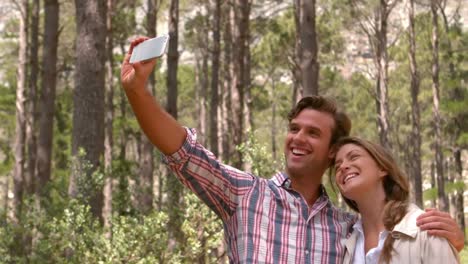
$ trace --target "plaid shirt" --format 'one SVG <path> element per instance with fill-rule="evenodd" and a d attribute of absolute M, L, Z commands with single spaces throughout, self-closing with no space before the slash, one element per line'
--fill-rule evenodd
<path fill-rule="evenodd" d="M 196 193 L 223 221 L 226 241 L 228 245 L 229 258 L 231 263 L 342 263 L 344 256 L 344 243 L 356 220 L 355 216 L 341 211 L 332 205 L 323 187 L 321 195 L 311 208 L 299 193 L 290 188 L 291 180 L 283 173 L 278 173 L 271 180 L 260 178 L 221 163 L 207 150 L 197 142 L 195 130 L 187 130 L 187 137 L 181 149 L 169 156 L 165 156 L 165 161 L 182 183 Z"/>

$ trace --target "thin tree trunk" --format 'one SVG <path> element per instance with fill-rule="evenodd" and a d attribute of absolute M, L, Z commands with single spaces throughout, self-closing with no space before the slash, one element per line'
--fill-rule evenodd
<path fill-rule="evenodd" d="M 416 36 L 415 31 L 414 8 L 414 0 L 409 0 L 409 39 L 410 45 L 409 56 L 411 76 L 411 80 L 410 89 L 411 93 L 412 123 L 412 130 L 411 143 L 412 149 L 410 152 L 412 156 L 410 164 L 413 196 L 416 204 L 422 208 L 423 206 L 421 164 L 421 142 L 420 119 L 420 108 L 418 99 L 420 82 L 419 77 L 418 67 L 416 59 Z"/>
<path fill-rule="evenodd" d="M 463 182 L 462 172 L 463 172 L 461 157 L 461 150 L 456 141 L 459 136 L 463 131 L 463 127 L 462 124 L 468 115 L 466 112 L 457 115 L 452 121 L 456 131 L 452 137 L 452 145 L 455 167 L 455 180 L 458 184 Z M 464 210 L 464 196 L 462 190 L 457 190 L 454 196 L 456 211 L 455 218 L 458 224 L 464 232 L 466 237 Z M 455 61 L 453 48 L 450 39 L 448 39 L 447 44 L 448 44 L 447 51 L 449 66 L 449 75 L 452 80 L 457 80 L 457 73 L 455 69 Z M 457 83 L 451 91 L 450 96 L 451 100 L 459 102 L 464 100 L 462 84 Z M 443 19 L 445 32 L 449 35 L 451 31 L 447 17 L 444 8 L 440 7 L 441 15 Z"/>
<path fill-rule="evenodd" d="M 75 87 L 73 98 L 73 105 L 72 156 L 76 159 L 70 180 L 69 189 L 70 197 L 78 197 L 78 192 L 90 205 L 92 214 L 102 220 L 103 195 L 101 186 L 92 179 L 93 173 L 101 167 L 100 161 L 104 153 L 104 140 L 105 70 L 105 62 L 106 52 L 105 48 L 106 38 L 106 15 L 107 5 L 106 1 L 90 0 L 75 0 L 77 33 L 76 52 Z M 85 151 L 84 156 L 80 155 L 81 150 Z M 89 161 L 89 167 L 84 165 Z"/>
<path fill-rule="evenodd" d="M 391 145 L 389 139 L 390 134 L 388 96 L 388 62 L 387 39 L 387 27 L 389 16 L 397 1 L 380 0 L 374 4 L 372 15 L 364 15 L 360 22 L 360 28 L 367 35 L 373 54 L 374 64 L 376 69 L 375 80 L 375 98 L 377 117 L 377 125 L 380 142 L 383 146 L 390 149 Z M 354 11 L 358 14 L 364 14 L 368 12 L 363 10 L 370 7 L 363 7 L 361 1 L 357 0 L 352 0 L 350 2 Z"/>
<path fill-rule="evenodd" d="M 199 142 L 203 145 L 205 145 L 206 123 L 206 96 L 204 96 L 206 93 L 206 89 L 203 84 L 205 76 L 203 76 L 202 66 L 201 66 L 200 62 L 201 60 L 203 65 L 204 61 L 204 56 L 200 56 L 197 51 L 194 55 L 196 59 L 195 66 L 195 81 L 196 85 L 195 94 L 196 102 L 200 102 L 196 106 L 196 112 L 194 118 L 198 120 L 197 125 L 197 133 Z"/>
<path fill-rule="evenodd" d="M 200 85 L 201 83 L 200 90 L 201 94 L 200 117 L 200 122 L 202 142 L 203 144 L 207 144 L 209 142 L 208 137 L 208 126 L 209 122 L 208 111 L 208 97 L 209 77 L 208 52 L 202 48 L 201 50 L 202 62 L 201 66 L 200 79 Z M 207 34 L 203 34 L 204 35 L 203 44 L 209 42 Z"/>
<path fill-rule="evenodd" d="M 232 140 L 233 122 L 234 122 L 233 117 L 231 113 L 232 106 L 231 102 L 232 94 L 232 86 L 233 88 L 232 77 L 233 70 L 232 68 L 233 64 L 232 55 L 232 25 L 231 14 L 232 6 L 231 1 L 228 1 L 226 5 L 225 4 L 223 19 L 224 17 L 224 29 L 223 33 L 224 47 L 223 51 L 224 64 L 223 78 L 224 82 L 223 103 L 223 120 L 222 118 L 223 126 L 223 135 L 222 140 L 223 144 L 223 155 L 222 157 L 225 162 L 229 161 L 232 154 L 231 145 Z"/>
<path fill-rule="evenodd" d="M 141 213 L 146 214 L 150 213 L 153 207 L 153 176 L 154 166 L 153 153 L 154 147 L 144 133 L 141 133 L 140 144 L 140 148 L 141 150 L 139 160 L 139 167 L 140 169 L 138 183 L 137 200 L 138 209 Z M 156 12 L 157 12 L 155 0 L 147 0 L 147 13 L 146 34 L 151 37 L 156 36 Z M 149 93 L 152 94 L 155 87 L 155 78 L 154 73 L 150 75 L 146 88 Z"/>
<path fill-rule="evenodd" d="M 42 79 L 40 103 L 40 113 L 37 162 L 37 191 L 40 196 L 48 195 L 44 187 L 49 182 L 51 175 L 52 146 L 53 138 L 53 130 L 55 107 L 57 68 L 57 58 L 59 11 L 59 4 L 57 0 L 48 0 L 44 2 L 44 11 L 45 15 L 44 22 L 44 43 L 42 63 Z"/>
<path fill-rule="evenodd" d="M 35 191 L 35 177 L 37 153 L 37 116 L 38 112 L 37 108 L 38 98 L 38 75 L 39 68 L 38 64 L 39 36 L 39 18 L 40 0 L 33 0 L 31 4 L 31 20 L 29 26 L 31 30 L 30 33 L 30 42 L 31 40 L 29 59 L 30 68 L 29 79 L 29 92 L 27 97 L 26 132 L 26 137 L 27 155 L 26 168 L 24 173 L 25 192 L 28 196 L 32 196 Z M 34 241 L 33 235 L 37 232 L 37 227 L 34 223 L 31 228 L 27 229 L 24 234 L 23 241 L 23 245 L 25 250 L 25 254 L 30 256 Z M 34 205 L 29 206 L 29 211 L 33 211 L 39 208 L 40 202 L 37 196 L 34 201 Z"/>
<path fill-rule="evenodd" d="M 276 82 L 274 77 L 272 77 L 271 99 L 272 108 L 271 125 L 271 137 L 272 151 L 272 155 L 273 161 L 277 161 L 277 146 L 276 142 L 277 128 L 276 115 L 277 117 L 276 102 L 276 96 L 275 91 L 276 87 L 275 86 Z"/>
<path fill-rule="evenodd" d="M 249 37 L 248 33 L 250 5 L 248 0 L 236 0 L 234 5 L 233 16 L 234 20 L 233 27 L 233 36 L 235 45 L 233 47 L 233 58 L 235 58 L 232 77 L 232 85 L 234 86 L 232 90 L 232 114 L 234 117 L 234 145 L 238 146 L 243 143 L 245 126 L 245 95 L 248 83 L 245 82 L 249 77 L 247 76 L 246 63 L 249 50 L 247 45 Z M 239 151 L 237 151 L 233 162 L 234 167 L 242 168 L 244 163 L 243 158 L 243 154 Z"/>
<path fill-rule="evenodd" d="M 167 85 L 168 89 L 167 104 L 166 109 L 173 117 L 177 119 L 177 99 L 178 93 L 177 80 L 178 58 L 179 58 L 178 47 L 178 30 L 179 8 L 179 0 L 171 0 L 170 6 L 169 17 L 169 32 L 170 38 L 167 57 L 167 62 L 168 68 L 167 73 Z"/>
<path fill-rule="evenodd" d="M 251 93 L 251 63 L 250 40 L 251 39 L 250 32 L 250 22 L 251 4 L 251 0 L 242 0 L 242 21 L 241 34 L 243 41 L 244 56 L 243 61 L 243 69 L 242 73 L 243 77 L 243 83 L 245 91 L 245 116 L 247 117 L 246 130 L 254 130 L 254 126 L 253 115 L 252 109 L 253 101 Z"/>
<path fill-rule="evenodd" d="M 107 29 L 106 40 L 106 50 L 107 54 L 106 61 L 106 84 L 105 99 L 106 103 L 105 108 L 105 127 L 104 156 L 104 163 L 105 179 L 103 191 L 103 203 L 102 216 L 106 232 L 105 235 L 109 240 L 112 236 L 112 219 L 113 175 L 113 170 L 112 165 L 113 155 L 112 151 L 114 142 L 113 137 L 113 128 L 114 110 L 113 101 L 114 95 L 113 91 L 114 87 L 113 81 L 114 79 L 113 68 L 114 64 L 113 55 L 113 50 L 114 46 L 113 41 L 113 31 L 112 18 L 114 14 L 114 0 L 107 0 L 107 8 L 106 25 Z"/>
<path fill-rule="evenodd" d="M 433 102 L 434 132 L 435 132 L 434 139 L 434 145 L 436 169 L 439 209 L 448 213 L 448 201 L 445 192 L 445 183 L 443 167 L 443 163 L 441 121 L 439 106 L 440 102 L 439 73 L 439 36 L 438 32 L 439 28 L 438 23 L 437 0 L 432 0 L 431 3 L 432 25 L 432 78 Z"/>
<path fill-rule="evenodd" d="M 377 68 L 377 74 L 378 76 L 376 86 L 376 96 L 377 94 L 376 102 L 378 117 L 378 127 L 380 142 L 385 147 L 390 149 L 389 135 L 390 131 L 388 117 L 389 110 L 388 105 L 388 63 L 387 40 L 387 24 L 390 11 L 388 8 L 386 0 L 380 0 L 380 4 L 377 13 L 376 25 L 378 25 L 376 35 L 376 42 L 377 50 L 376 54 Z"/>
<path fill-rule="evenodd" d="M 120 90 L 119 95 L 120 95 L 119 99 L 119 106 L 121 119 L 125 122 L 122 122 L 122 132 L 120 133 L 119 142 L 119 160 L 124 161 L 126 158 L 126 146 L 128 135 L 128 129 L 126 125 L 127 115 L 127 99 L 124 93 L 124 91 Z M 121 54 L 125 54 L 126 52 L 125 48 L 123 43 L 120 43 L 121 50 Z"/>
<path fill-rule="evenodd" d="M 26 91 L 27 65 L 27 51 L 28 45 L 27 41 L 28 35 L 28 18 L 29 8 L 27 0 L 20 1 L 20 14 L 19 51 L 17 71 L 16 109 L 16 123 L 14 147 L 14 154 L 15 160 L 13 178 L 13 195 L 11 217 L 11 221 L 16 224 L 19 224 L 22 206 L 22 201 L 24 189 L 24 178 L 25 152 L 26 114 L 25 110 L 26 104 L 25 89 Z"/>
<path fill-rule="evenodd" d="M 293 83 L 292 100 L 292 107 L 294 107 L 301 97 L 303 93 L 303 89 L 302 72 L 301 64 L 303 51 L 302 49 L 301 26 L 302 26 L 301 21 L 302 13 L 303 11 L 301 7 L 304 0 L 294 0 L 294 7 L 293 5 L 294 10 L 295 32 L 295 50 L 293 63 L 292 68 Z"/>
<path fill-rule="evenodd" d="M 433 189 L 437 188 L 436 182 L 436 178 L 435 163 L 434 161 L 431 162 L 430 173 L 430 177 L 431 188 Z M 435 198 L 434 197 L 431 201 L 433 209 L 434 208 L 437 206 L 437 202 Z"/>
<path fill-rule="evenodd" d="M 167 61 L 168 68 L 167 73 L 167 85 L 168 93 L 166 111 L 170 114 L 177 120 L 177 74 L 179 53 L 178 52 L 178 30 L 179 8 L 179 0 L 171 0 L 169 12 L 169 30 L 170 38 Z M 184 246 L 184 235 L 181 229 L 182 225 L 182 218 L 178 211 L 179 210 L 169 210 L 169 222 L 168 229 L 171 242 L 169 247 L 172 251 L 176 247 L 181 249 L 183 253 Z M 182 208 L 183 189 L 180 183 L 173 174 L 167 178 L 168 200 L 168 205 L 172 208 Z"/>
<path fill-rule="evenodd" d="M 464 214 L 464 202 L 463 189 L 457 189 L 455 195 L 454 195 L 456 211 L 455 218 L 459 226 L 463 231 L 464 232 L 464 236 L 466 239 L 466 226 Z M 461 154 L 461 148 L 458 147 L 453 150 L 454 163 L 455 171 L 455 182 L 458 183 L 463 183 L 463 170 Z"/>
<path fill-rule="evenodd" d="M 39 69 L 38 65 L 39 33 L 39 18 L 40 0 L 35 0 L 32 2 L 31 21 L 30 25 L 31 31 L 30 60 L 29 90 L 28 101 L 28 120 L 26 123 L 26 144 L 28 149 L 27 164 L 27 169 L 25 172 L 25 189 L 28 194 L 33 194 L 34 192 L 37 152 L 37 135 L 36 131 L 38 111 L 37 109 L 38 95 L 38 73 Z"/>
<path fill-rule="evenodd" d="M 300 62 L 302 86 L 303 88 L 303 96 L 318 95 L 319 84 L 318 82 L 319 75 L 318 48 L 316 26 L 316 0 L 302 0 L 300 7 L 301 8 L 300 15 L 300 36 L 302 49 Z"/>
<path fill-rule="evenodd" d="M 210 149 L 215 156 L 218 156 L 219 152 L 218 143 L 218 117 L 219 95 L 219 88 L 218 90 L 219 82 L 220 54 L 220 46 L 221 38 L 220 40 L 221 16 L 221 0 L 215 0 L 215 5 L 213 17 L 213 42 L 212 59 L 211 78 L 211 93 L 210 114 L 211 118 L 210 127 Z"/>

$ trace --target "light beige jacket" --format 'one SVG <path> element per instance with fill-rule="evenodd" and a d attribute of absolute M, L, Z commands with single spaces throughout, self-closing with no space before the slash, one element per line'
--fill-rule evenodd
<path fill-rule="evenodd" d="M 404 217 L 401 222 L 397 224 L 389 235 L 393 236 L 395 240 L 393 245 L 394 249 L 390 263 L 408 264 L 412 263 L 437 264 L 445 264 L 460 263 L 458 252 L 446 239 L 434 236 L 428 235 L 426 231 L 422 231 L 416 225 L 416 218 L 424 212 L 412 203 L 408 208 L 408 212 Z M 351 264 L 353 259 L 355 249 L 358 235 L 357 230 L 353 232 L 346 242 L 345 247 L 345 255 L 344 264 Z"/>

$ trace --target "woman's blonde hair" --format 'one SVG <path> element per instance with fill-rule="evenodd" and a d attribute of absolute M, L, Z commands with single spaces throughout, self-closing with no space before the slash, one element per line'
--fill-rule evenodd
<path fill-rule="evenodd" d="M 409 196 L 409 183 L 406 176 L 399 167 L 389 151 L 379 145 L 366 140 L 354 137 L 345 137 L 340 139 L 334 147 L 336 153 L 343 145 L 352 144 L 360 147 L 367 151 L 381 169 L 388 172 L 383 181 L 383 185 L 386 199 L 383 215 L 384 226 L 390 233 L 385 241 L 380 260 L 387 264 L 390 261 L 393 249 L 394 238 L 391 233 L 395 225 L 398 224 L 407 212 Z M 354 201 L 343 196 L 343 198 L 348 205 L 354 210 L 359 212 L 357 205 Z"/>

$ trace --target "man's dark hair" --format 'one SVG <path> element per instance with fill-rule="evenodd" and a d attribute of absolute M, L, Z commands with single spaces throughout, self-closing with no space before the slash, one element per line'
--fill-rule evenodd
<path fill-rule="evenodd" d="M 288 118 L 289 124 L 303 109 L 310 109 L 326 113 L 328 113 L 333 117 L 335 125 L 332 129 L 332 135 L 330 145 L 333 145 L 341 138 L 349 135 L 351 128 L 351 122 L 348 116 L 337 108 L 336 102 L 332 99 L 326 97 L 320 96 L 306 96 L 308 97 L 303 97 L 289 113 Z"/>

